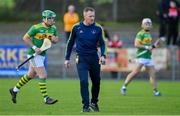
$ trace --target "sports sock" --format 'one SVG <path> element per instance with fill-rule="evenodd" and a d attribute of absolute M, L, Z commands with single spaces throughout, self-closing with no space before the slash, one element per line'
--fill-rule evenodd
<path fill-rule="evenodd" d="M 13 91 L 18 92 L 22 86 L 23 86 L 31 80 L 31 78 L 27 75 L 23 75 L 19 80 L 15 87 L 14 87 Z"/>
<path fill-rule="evenodd" d="M 153 92 L 158 92 L 157 88 L 152 89 L 155 91 Z"/>
<path fill-rule="evenodd" d="M 44 101 L 46 101 L 47 96 L 48 97 L 46 83 L 46 78 L 39 78 L 39 85 L 40 91 L 43 97 L 44 97 Z"/>
<path fill-rule="evenodd" d="M 126 86 L 124 85 L 121 87 L 124 89 L 126 89 Z"/>
<path fill-rule="evenodd" d="M 123 86 L 126 87 L 127 87 L 128 84 L 126 83 L 125 82 Z"/>
<path fill-rule="evenodd" d="M 21 90 L 19 89 L 15 86 L 13 89 L 14 92 L 19 92 Z"/>

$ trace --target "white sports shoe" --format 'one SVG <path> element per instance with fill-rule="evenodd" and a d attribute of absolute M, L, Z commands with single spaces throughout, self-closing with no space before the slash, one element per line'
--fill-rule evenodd
<path fill-rule="evenodd" d="M 126 95 L 126 87 L 124 86 L 122 86 L 121 90 L 121 94 L 124 95 Z"/>
<path fill-rule="evenodd" d="M 154 92 L 154 96 L 161 96 L 161 94 L 158 90 L 157 92 Z"/>

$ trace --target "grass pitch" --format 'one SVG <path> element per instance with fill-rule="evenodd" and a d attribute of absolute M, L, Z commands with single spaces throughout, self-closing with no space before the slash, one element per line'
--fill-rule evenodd
<path fill-rule="evenodd" d="M 93 114 L 100 115 L 180 115 L 180 82 L 174 82 L 162 81 L 158 82 L 158 88 L 162 93 L 162 97 L 157 97 L 153 96 L 151 87 L 148 81 L 140 81 L 134 80 L 128 87 L 127 96 L 122 96 L 119 91 L 123 81 L 119 80 L 102 80 L 101 83 L 100 100 L 99 102 L 100 112 L 96 113 L 92 112 L 88 113 L 81 113 L 82 107 L 79 86 L 79 80 L 48 80 L 47 82 L 48 90 L 48 94 L 54 98 L 58 98 L 59 102 L 53 105 L 44 105 L 42 97 L 39 91 L 38 80 L 33 80 L 23 87 L 17 97 L 17 104 L 12 104 L 9 92 L 9 88 L 15 85 L 18 79 L 0 79 L 0 115 L 87 115 L 95 115 Z"/>

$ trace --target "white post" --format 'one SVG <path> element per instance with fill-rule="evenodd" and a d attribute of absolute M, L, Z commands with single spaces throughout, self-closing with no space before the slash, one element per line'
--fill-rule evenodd
<path fill-rule="evenodd" d="M 42 0 L 40 2 L 40 7 L 41 13 L 45 8 L 45 2 L 46 1 Z"/>
<path fill-rule="evenodd" d="M 113 12 L 113 20 L 116 21 L 117 21 L 117 16 L 118 10 L 117 5 L 118 7 L 118 0 L 113 0 L 113 8 L 112 6 L 113 10 L 112 8 Z"/>
<path fill-rule="evenodd" d="M 175 81 L 176 77 L 176 66 L 177 58 L 176 60 L 177 56 L 176 58 L 177 54 L 177 50 L 175 46 L 172 46 L 171 49 L 171 55 L 172 59 L 171 57 L 172 61 L 171 59 L 172 67 L 172 80 Z"/>

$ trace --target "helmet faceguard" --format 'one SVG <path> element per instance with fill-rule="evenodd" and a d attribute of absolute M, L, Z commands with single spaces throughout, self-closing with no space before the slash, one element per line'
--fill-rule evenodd
<path fill-rule="evenodd" d="M 46 25 L 50 26 L 54 24 L 55 23 L 54 19 L 56 16 L 56 15 L 53 11 L 49 10 L 44 10 L 42 13 L 43 21 Z"/>
<path fill-rule="evenodd" d="M 142 21 L 142 28 L 147 31 L 149 31 L 152 27 L 152 22 L 150 18 L 144 18 Z"/>

